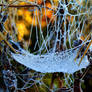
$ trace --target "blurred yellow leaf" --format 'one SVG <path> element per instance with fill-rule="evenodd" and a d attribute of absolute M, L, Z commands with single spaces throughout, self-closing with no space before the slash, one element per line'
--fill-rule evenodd
<path fill-rule="evenodd" d="M 18 39 L 21 40 L 22 40 L 22 39 L 25 34 L 29 34 L 29 33 L 24 23 L 22 22 L 17 22 L 16 24 L 18 31 Z"/>

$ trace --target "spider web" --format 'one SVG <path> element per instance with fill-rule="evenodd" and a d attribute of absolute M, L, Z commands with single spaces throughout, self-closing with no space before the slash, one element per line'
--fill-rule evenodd
<path fill-rule="evenodd" d="M 86 5 L 82 5 L 88 3 L 88 1 L 79 1 L 79 2 L 75 0 L 73 1 L 61 1 L 59 0 L 57 7 L 53 1 L 52 0 L 48 2 L 52 5 L 51 6 L 50 8 L 46 6 L 46 0 L 45 2 L 44 0 L 42 5 L 38 5 L 39 7 L 38 9 L 37 7 L 33 9 L 33 18 L 35 22 L 35 25 L 37 25 L 34 30 L 34 24 L 31 25 L 30 36 L 31 41 L 32 39 L 33 44 L 33 48 L 31 49 L 34 54 L 30 54 L 26 52 L 23 54 L 25 54 L 25 58 L 23 55 L 17 55 L 13 54 L 13 58 L 22 64 L 32 69 L 37 71 L 46 73 L 47 72 L 58 72 L 73 73 L 76 71 L 81 70 L 79 69 L 84 68 L 89 64 L 86 56 L 84 59 L 84 63 L 83 61 L 80 66 L 78 66 L 79 60 L 78 58 L 76 62 L 74 62 L 74 58 L 76 57 L 78 50 L 82 44 L 78 47 L 74 48 L 73 45 L 73 41 L 79 39 L 82 35 L 86 35 L 84 34 L 85 30 L 85 23 L 87 19 L 91 14 L 91 8 Z M 42 27 L 43 23 L 43 21 L 42 23 L 43 18 L 44 18 L 46 25 L 45 24 L 46 29 L 45 31 Z M 37 1 L 35 2 L 29 2 L 32 4 L 37 5 Z M 32 35 L 35 35 L 35 42 L 33 39 Z M 51 13 L 51 17 L 47 16 L 48 13 Z M 45 12 L 45 14 L 43 14 L 43 13 L 43 8 Z M 28 10 L 31 11 L 32 13 L 32 10 Z M 26 0 L 25 2 L 27 2 Z M 33 21 L 32 22 L 33 24 Z"/>
<path fill-rule="evenodd" d="M 84 58 L 82 63 L 78 66 L 81 55 L 76 61 L 76 63 L 74 60 L 80 47 L 84 44 L 86 44 L 86 42 L 84 42 L 76 47 L 73 46 L 73 42 L 76 40 L 80 39 L 81 36 L 85 35 L 85 34 L 86 30 L 86 23 L 90 16 L 91 17 L 92 16 L 92 12 L 91 1 L 89 0 L 42 0 L 42 3 L 40 4 L 37 3 L 40 1 L 36 0 L 32 2 L 27 0 L 19 0 L 18 2 L 21 1 L 26 2 L 29 4 L 35 5 L 38 7 L 30 8 L 27 10 L 31 12 L 31 16 L 33 20 L 31 21 L 32 23 L 30 29 L 30 35 L 29 39 L 28 46 L 30 53 L 27 51 L 20 48 L 21 50 L 19 51 L 23 54 L 16 54 L 12 53 L 12 57 L 18 62 L 31 69 L 35 70 L 35 72 L 28 74 L 16 74 L 19 78 L 24 84 L 21 88 L 17 88 L 15 89 L 20 90 L 25 92 L 24 90 L 29 88 L 36 84 L 43 86 L 43 85 L 50 91 L 54 91 L 54 89 L 52 90 L 49 88 L 43 80 L 45 76 L 45 72 L 46 73 L 63 72 L 64 74 L 65 72 L 64 77 L 67 87 L 71 88 L 70 84 L 68 81 L 69 79 L 72 84 L 73 80 L 73 79 L 70 78 L 70 74 L 72 74 L 77 71 L 83 69 L 81 68 L 86 68 L 89 63 L 86 56 Z M 15 30 L 18 30 L 16 29 L 15 20 L 15 16 L 13 16 L 12 26 L 15 26 Z M 31 78 L 28 77 L 27 81 L 26 79 L 25 81 L 25 76 L 31 76 Z M 33 45 L 30 45 L 30 40 L 31 40 Z M 47 6 L 47 2 L 51 3 Z M 66 76 L 66 73 L 69 73 L 69 75 Z M 87 37 L 85 36 L 85 40 Z M 56 87 L 54 87 L 55 89 L 56 91 Z M 17 2 L 17 1 L 15 2 L 16 4 Z M 92 45 L 91 48 L 92 50 Z M 40 74 L 38 73 L 41 72 Z M 43 21 L 44 19 L 44 23 Z"/>

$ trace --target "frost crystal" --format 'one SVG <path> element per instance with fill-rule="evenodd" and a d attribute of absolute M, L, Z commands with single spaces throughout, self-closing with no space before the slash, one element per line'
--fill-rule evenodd
<path fill-rule="evenodd" d="M 74 61 L 75 56 L 76 58 L 77 50 L 79 49 L 77 49 L 72 51 L 68 51 L 57 53 L 51 53 L 44 55 L 35 55 L 31 54 L 28 52 L 23 50 L 22 52 L 25 54 L 14 54 L 12 53 L 13 58 L 17 61 L 25 66 L 30 68 L 39 72 L 46 73 L 60 72 L 69 73 L 71 74 L 83 68 L 87 68 L 86 67 L 89 63 L 86 56 L 85 57 L 83 60 L 83 61 L 80 65 L 79 67 L 78 64 L 80 59 L 77 59 L 77 61 Z"/>

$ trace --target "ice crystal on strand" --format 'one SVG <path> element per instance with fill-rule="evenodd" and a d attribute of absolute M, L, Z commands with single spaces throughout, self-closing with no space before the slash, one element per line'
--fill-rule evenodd
<path fill-rule="evenodd" d="M 20 63 L 26 66 L 27 67 L 28 67 L 39 72 L 45 73 L 49 73 L 60 72 L 69 73 L 71 74 L 83 68 L 87 68 L 86 67 L 89 63 L 86 56 L 85 57 L 83 60 L 83 61 L 80 65 L 79 67 L 78 64 L 80 59 L 77 59 L 77 61 L 74 61 L 74 59 L 78 50 L 69 51 L 67 52 L 68 51 L 56 53 L 51 53 L 44 55 L 35 55 L 31 54 L 28 52 L 23 50 L 23 52 L 22 50 L 23 54 L 12 54 L 13 58 Z"/>

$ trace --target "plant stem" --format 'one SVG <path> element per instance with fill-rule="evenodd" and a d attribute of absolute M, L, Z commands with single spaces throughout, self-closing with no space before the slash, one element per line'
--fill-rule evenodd
<path fill-rule="evenodd" d="M 0 36 L 5 42 L 12 50 L 14 53 L 18 53 L 16 51 L 6 39 L 2 33 L 0 31 Z"/>

